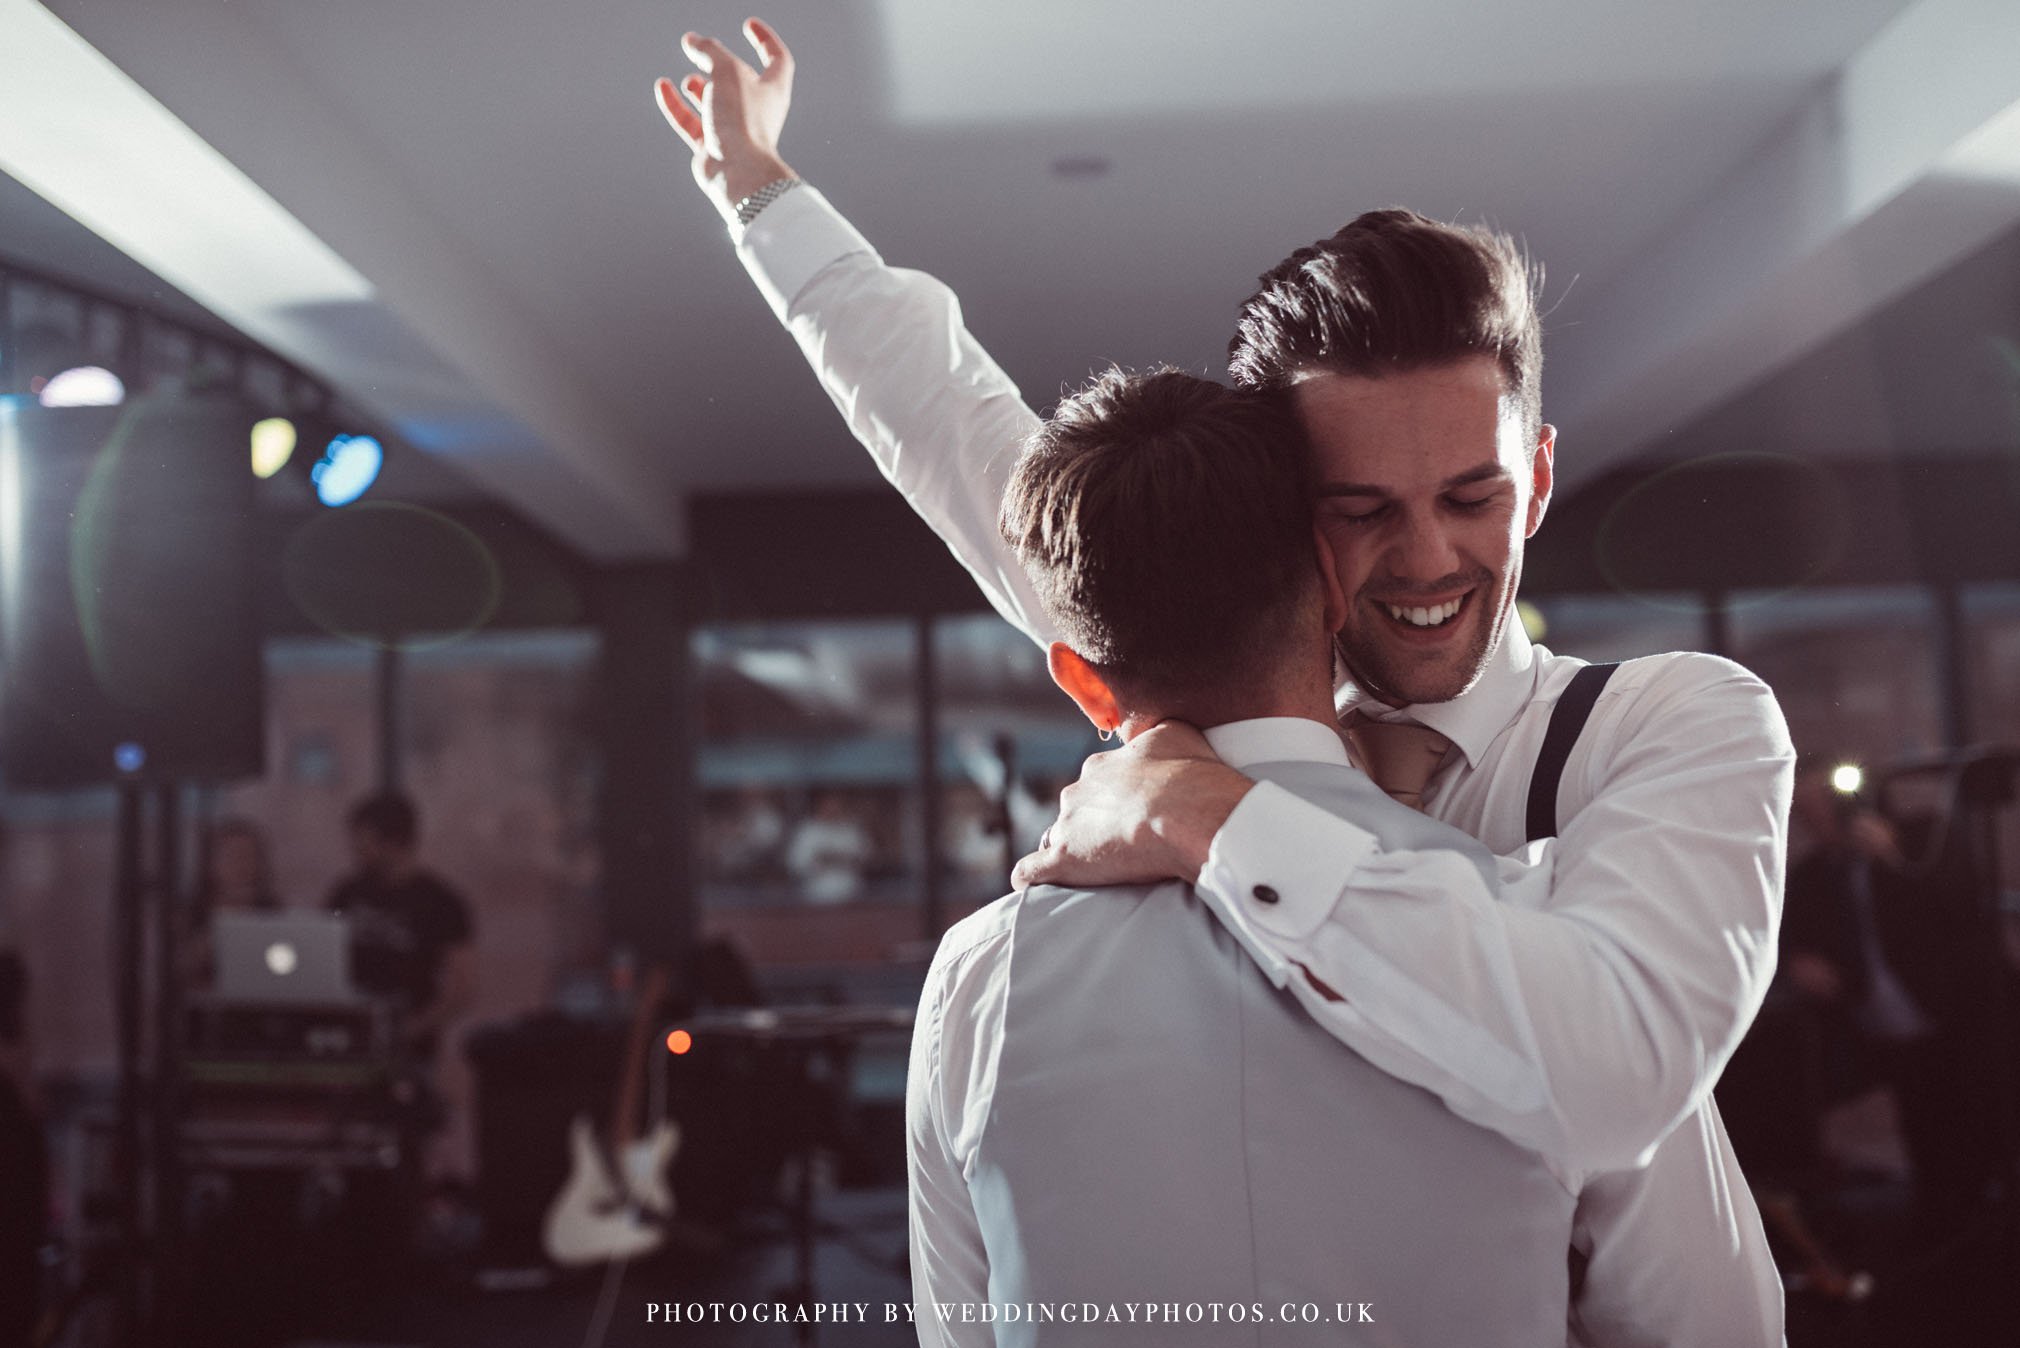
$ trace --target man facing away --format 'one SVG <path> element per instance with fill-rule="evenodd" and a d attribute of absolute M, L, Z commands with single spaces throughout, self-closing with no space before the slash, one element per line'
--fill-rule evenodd
<path fill-rule="evenodd" d="M 1238 384 L 1287 391 L 1314 448 L 1321 521 L 1342 595 L 1339 702 L 1359 765 L 1505 858 L 1493 877 L 1451 863 L 1449 852 L 1389 848 L 1375 832 L 1221 760 L 1196 732 L 1166 724 L 1089 763 L 1044 847 L 1017 878 L 1098 884 L 1172 877 L 1194 882 L 1268 975 L 1349 1048 L 1582 1180 L 1573 1246 L 1585 1273 L 1573 1320 L 1579 1340 L 1732 1348 L 1781 1341 L 1781 1292 L 1755 1210 L 1708 1093 L 1758 1007 L 1774 965 L 1793 751 L 1771 692 L 1732 662 L 1687 652 L 1629 661 L 1612 674 L 1535 820 L 1526 805 L 1554 711 L 1584 664 L 1533 645 L 1514 616 L 1524 548 L 1548 508 L 1557 438 L 1541 417 L 1541 338 L 1531 274 L 1506 238 L 1379 210 L 1277 264 L 1243 308 L 1229 363 Z M 699 34 L 682 40 L 701 73 L 656 85 L 660 108 L 691 149 L 695 180 L 728 221 L 741 260 L 877 463 L 968 567 L 998 610 L 1043 645 L 1058 634 L 993 523 L 1012 463 L 1039 419 L 965 326 L 954 295 L 930 276 L 892 266 L 778 155 L 794 62 L 775 32 L 755 21 L 746 26 L 763 71 Z M 1392 779 L 1379 747 L 1420 732 L 1415 785 Z"/>
<path fill-rule="evenodd" d="M 1430 1093 L 1404 1084 L 1342 1048 L 1265 975 L 1189 885 L 1038 888 L 1008 896 L 956 925 L 943 940 L 924 990 L 907 1084 L 915 1313 L 922 1344 L 1199 1343 L 1561 1344 L 1574 1193 L 1539 1157 L 1453 1115 Z M 1170 717 L 1199 725 L 1219 755 L 1314 806 L 1357 817 L 1395 846 L 1448 846 L 1457 862 L 1492 873 L 1495 859 L 1470 840 L 1389 799 L 1349 764 L 1332 716 L 1331 627 L 1345 601 L 1313 547 L 1307 454 L 1288 399 L 1235 392 L 1178 372 L 1104 376 L 1057 411 L 1016 468 L 1001 521 L 1063 638 L 1049 646 L 1051 674 L 1103 734 L 1133 739 Z"/>

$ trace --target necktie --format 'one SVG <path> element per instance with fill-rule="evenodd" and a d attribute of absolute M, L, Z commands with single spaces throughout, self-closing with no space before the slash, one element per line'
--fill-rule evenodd
<path fill-rule="evenodd" d="M 1390 796 L 1413 809 L 1423 810 L 1422 791 L 1441 764 L 1452 741 L 1436 731 L 1416 723 L 1375 721 L 1357 711 L 1349 715 L 1344 726 L 1346 734 L 1371 779 Z"/>

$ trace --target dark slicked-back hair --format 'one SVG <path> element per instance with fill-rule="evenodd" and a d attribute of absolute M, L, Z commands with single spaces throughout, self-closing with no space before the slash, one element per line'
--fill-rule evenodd
<path fill-rule="evenodd" d="M 1509 236 L 1486 228 L 1441 223 L 1401 208 L 1366 212 L 1330 237 L 1299 250 L 1259 278 L 1257 293 L 1244 303 L 1230 351 L 1230 375 L 1239 386 L 1263 389 L 1287 388 L 1314 371 L 1374 378 L 1478 355 L 1492 356 L 1500 364 L 1507 390 L 1519 399 L 1532 440 L 1541 424 L 1540 387 L 1542 356 L 1537 297 L 1541 277 Z"/>
<path fill-rule="evenodd" d="M 1010 480 L 1000 518 L 1001 532 L 1029 573 L 1063 640 L 1119 689 L 1163 702 L 1167 713 L 1227 687 L 1254 687 L 1253 658 L 1281 652 L 1318 581 L 1311 535 L 1309 451 L 1289 399 L 1281 393 L 1234 390 L 1174 369 L 1137 373 L 1110 370 L 1061 403 L 1029 443 Z"/>

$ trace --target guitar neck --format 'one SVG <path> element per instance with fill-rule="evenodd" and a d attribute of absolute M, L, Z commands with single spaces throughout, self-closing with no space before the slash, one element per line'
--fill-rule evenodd
<path fill-rule="evenodd" d="M 639 1099 L 645 1056 L 649 1048 L 654 1018 L 669 984 L 669 977 L 665 967 L 654 965 L 646 975 L 640 988 L 628 1031 L 611 1124 L 610 1135 L 613 1148 L 620 1150 L 639 1133 Z"/>

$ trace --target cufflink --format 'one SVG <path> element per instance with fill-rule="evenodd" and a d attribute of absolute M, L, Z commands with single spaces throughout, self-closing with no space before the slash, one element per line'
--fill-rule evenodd
<path fill-rule="evenodd" d="M 1275 889 L 1267 885 L 1258 884 L 1252 888 L 1252 898 L 1259 903 L 1270 905 L 1277 904 L 1280 900 L 1280 896 Z"/>

